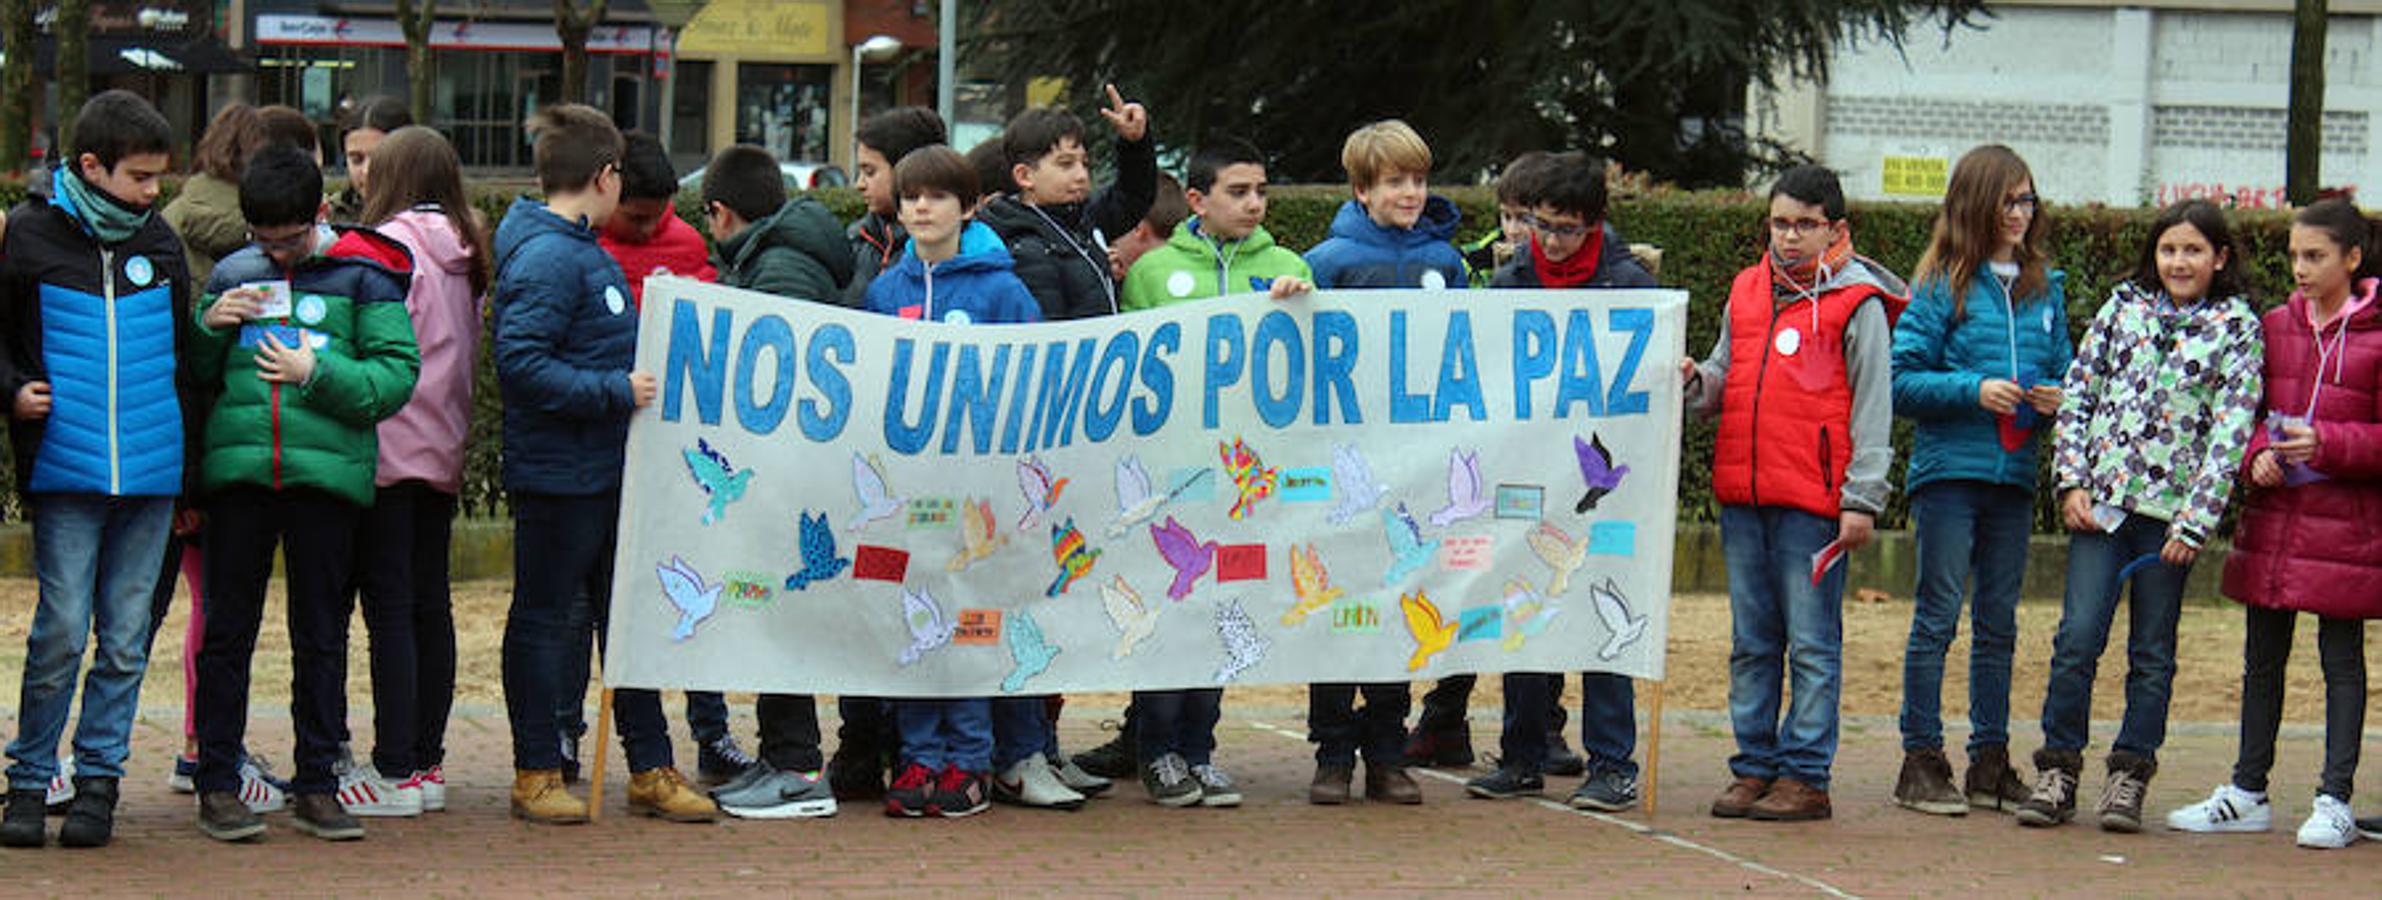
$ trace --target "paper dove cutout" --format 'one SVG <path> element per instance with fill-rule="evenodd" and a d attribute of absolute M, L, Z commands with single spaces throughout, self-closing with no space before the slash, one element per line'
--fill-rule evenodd
<path fill-rule="evenodd" d="M 963 500 L 960 506 L 960 532 L 963 546 L 946 565 L 948 571 L 957 572 L 965 569 L 974 562 L 988 557 L 1007 541 L 1008 535 L 997 528 L 997 523 L 987 499 L 978 499 L 971 501 Z"/>
<path fill-rule="evenodd" d="M 679 612 L 679 619 L 671 635 L 672 641 L 683 641 L 692 636 L 697 625 L 713 613 L 723 586 L 717 583 L 707 583 L 701 574 L 681 558 L 674 556 L 669 563 L 656 566 L 656 572 L 662 585 L 665 597 Z"/>
<path fill-rule="evenodd" d="M 1353 444 L 1341 443 L 1334 447 L 1334 483 L 1341 494 L 1341 500 L 1329 511 L 1328 520 L 1333 525 L 1343 524 L 1377 505 L 1386 493 L 1386 486 L 1377 479 L 1360 451 Z"/>
<path fill-rule="evenodd" d="M 1163 525 L 1152 524 L 1148 529 L 1159 554 L 1176 573 L 1166 592 L 1170 599 L 1180 601 L 1191 592 L 1196 581 L 1213 567 L 1218 546 L 1215 541 L 1201 542 L 1170 515 Z"/>
<path fill-rule="evenodd" d="M 1419 526 L 1401 503 L 1395 510 L 1385 508 L 1380 511 L 1390 556 L 1384 575 L 1384 587 L 1394 587 L 1427 564 L 1442 542 L 1436 538 L 1425 543 L 1420 536 Z"/>
<path fill-rule="evenodd" d="M 1021 608 L 1012 611 L 1005 616 L 1004 642 L 1011 656 L 1014 666 L 1002 682 L 1001 689 L 1004 693 L 1015 693 L 1022 690 L 1027 681 L 1045 672 L 1060 650 L 1057 646 L 1049 644 L 1029 611 Z"/>
<path fill-rule="evenodd" d="M 1258 455 L 1243 439 L 1236 437 L 1230 445 L 1218 442 L 1219 456 L 1236 489 L 1236 497 L 1228 513 L 1229 518 L 1236 520 L 1244 519 L 1257 502 L 1271 496 L 1277 487 L 1279 469 L 1264 466 Z"/>
<path fill-rule="evenodd" d="M 1644 634 L 1647 622 L 1645 616 L 1632 614 L 1626 599 L 1610 578 L 1599 584 L 1592 585 L 1590 589 L 1596 614 L 1611 636 L 1599 650 L 1599 659 L 1613 660 Z"/>
<path fill-rule="evenodd" d="M 1586 492 L 1575 506 L 1575 513 L 1585 514 L 1594 509 L 1605 495 L 1618 488 L 1630 469 L 1627 465 L 1613 466 L 1610 451 L 1601 443 L 1601 437 L 1592 434 L 1592 442 L 1583 442 L 1574 435 L 1573 444 L 1577 461 L 1586 486 Z"/>
<path fill-rule="evenodd" d="M 1271 641 L 1260 634 L 1254 622 L 1246 613 L 1238 600 L 1234 599 L 1218 606 L 1216 617 L 1216 627 L 1225 652 L 1225 661 L 1215 674 L 1215 681 L 1220 684 L 1228 682 L 1242 672 L 1258 664 L 1270 647 Z"/>
<path fill-rule="evenodd" d="M 1121 660 L 1131 655 L 1140 643 L 1152 635 L 1162 607 L 1147 605 L 1138 593 L 1119 575 L 1101 587 L 1103 606 L 1111 623 L 1121 634 L 1112 654 L 1112 660 Z"/>
<path fill-rule="evenodd" d="M 1484 489 L 1478 469 L 1478 451 L 1468 454 L 1455 449 L 1450 456 L 1447 483 L 1449 503 L 1433 513 L 1430 520 L 1435 528 L 1444 528 L 1456 522 L 1476 517 L 1488 511 L 1492 505 L 1492 499 Z"/>
<path fill-rule="evenodd" d="M 1432 657 L 1448 648 L 1455 640 L 1459 623 L 1448 621 L 1423 590 L 1401 596 L 1399 602 L 1409 632 L 1418 645 L 1408 661 L 1408 671 L 1419 671 L 1427 665 Z"/>
<path fill-rule="evenodd" d="M 1180 484 L 1164 492 L 1155 491 L 1150 477 L 1137 456 L 1128 455 L 1117 462 L 1115 470 L 1118 513 L 1107 530 L 1107 537 L 1114 538 L 1122 536 L 1133 526 L 1146 522 L 1191 486 L 1207 476 L 1211 470 L 1201 468 Z"/>
<path fill-rule="evenodd" d="M 1026 508 L 1017 526 L 1022 531 L 1039 520 L 1042 515 L 1053 507 L 1070 480 L 1063 478 L 1054 479 L 1048 467 L 1037 457 L 1030 456 L 1018 462 L 1017 473 L 1021 492 L 1026 500 Z"/>
<path fill-rule="evenodd" d="M 1576 539 L 1550 524 L 1543 523 L 1526 535 L 1526 541 L 1535 555 L 1553 571 L 1545 592 L 1548 596 L 1560 596 L 1568 591 L 1570 577 L 1585 564 L 1589 542 Z"/>
<path fill-rule="evenodd" d="M 847 528 L 856 532 L 876 522 L 899 514 L 905 506 L 906 498 L 890 494 L 881 467 L 874 458 L 865 458 L 855 452 L 852 456 L 852 473 L 855 492 L 860 509 Z"/>
<path fill-rule="evenodd" d="M 1305 545 L 1293 545 L 1288 548 L 1293 585 L 1297 602 L 1280 618 L 1284 626 L 1295 626 L 1312 614 L 1328 608 L 1332 602 L 1344 594 L 1344 589 L 1329 584 L 1329 577 L 1312 543 Z"/>
<path fill-rule="evenodd" d="M 1507 582 L 1502 602 L 1508 619 L 1502 646 L 1509 652 L 1519 650 L 1528 638 L 1535 637 L 1545 631 L 1553 618 L 1562 611 L 1558 600 L 1541 596 L 1522 580 L 1513 578 Z"/>
<path fill-rule="evenodd" d="M 897 664 L 903 667 L 911 666 L 926 653 L 949 644 L 956 632 L 956 623 L 945 618 L 937 601 L 925 590 L 912 591 L 904 587 L 901 598 L 905 624 L 911 636 L 911 643 L 901 651 Z"/>
<path fill-rule="evenodd" d="M 751 470 L 736 470 L 726 457 L 711 446 L 706 439 L 699 438 L 697 447 L 681 451 L 692 476 L 702 491 L 710 497 L 707 507 L 699 523 L 708 526 L 724 515 L 725 507 L 743 496 L 753 474 Z"/>
<path fill-rule="evenodd" d="M 800 515 L 799 539 L 802 568 L 788 577 L 785 583 L 786 590 L 802 590 L 812 583 L 833 578 L 850 565 L 850 558 L 837 556 L 836 542 L 827 517 L 823 512 L 815 516 L 805 512 Z"/>
<path fill-rule="evenodd" d="M 1088 573 L 1102 551 L 1089 547 L 1081 530 L 1077 528 L 1074 520 L 1071 516 L 1062 525 L 1053 525 L 1051 529 L 1053 557 L 1059 568 L 1058 576 L 1046 590 L 1046 597 L 1056 597 L 1071 587 L 1074 582 Z"/>

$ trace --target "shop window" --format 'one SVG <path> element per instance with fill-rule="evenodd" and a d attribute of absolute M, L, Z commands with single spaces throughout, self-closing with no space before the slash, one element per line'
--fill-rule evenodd
<path fill-rule="evenodd" d="M 834 67 L 820 65 L 740 64 L 738 70 L 736 133 L 737 142 L 762 146 L 782 160 L 824 161 L 829 157 L 828 134 Z"/>

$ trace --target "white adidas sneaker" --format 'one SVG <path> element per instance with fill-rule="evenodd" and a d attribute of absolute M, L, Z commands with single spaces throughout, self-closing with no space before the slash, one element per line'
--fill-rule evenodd
<path fill-rule="evenodd" d="M 409 817 L 421 815 L 424 808 L 423 792 L 418 783 L 410 777 L 402 782 L 383 777 L 372 764 L 367 763 L 350 769 L 340 777 L 337 790 L 337 799 L 348 814 L 360 817 Z"/>
<path fill-rule="evenodd" d="M 2351 811 L 2346 803 L 2329 795 L 2319 794 L 2315 799 L 2311 814 L 2298 830 L 2296 840 L 2297 846 L 2314 849 L 2338 849 L 2345 848 L 2356 842 L 2360 836 Z"/>
<path fill-rule="evenodd" d="M 2265 794 L 2246 792 L 2228 781 L 2214 789 L 2208 799 L 2170 812 L 2167 817 L 2167 826 L 2173 830 L 2197 833 L 2242 833 L 2265 832 L 2271 829 L 2272 809 Z"/>

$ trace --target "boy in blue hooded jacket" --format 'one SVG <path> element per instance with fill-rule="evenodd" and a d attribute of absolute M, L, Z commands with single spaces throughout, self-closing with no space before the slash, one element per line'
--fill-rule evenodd
<path fill-rule="evenodd" d="M 1461 213 L 1449 199 L 1429 193 L 1428 178 L 1432 157 L 1424 141 L 1407 123 L 1392 119 L 1367 125 L 1348 135 L 1341 156 L 1355 198 L 1343 203 L 1330 227 L 1330 237 L 1304 255 L 1318 289 L 1415 287 L 1434 289 L 1466 286 L 1468 276 L 1462 252 L 1451 243 L 1461 223 Z"/>

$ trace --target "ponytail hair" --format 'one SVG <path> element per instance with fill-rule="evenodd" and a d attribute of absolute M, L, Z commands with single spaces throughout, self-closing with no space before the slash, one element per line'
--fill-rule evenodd
<path fill-rule="evenodd" d="M 2292 218 L 2292 225 L 2312 228 L 2325 232 L 2344 255 L 2352 249 L 2361 251 L 2361 263 L 2351 277 L 2353 282 L 2369 278 L 2382 278 L 2382 246 L 2378 246 L 2377 239 L 2382 237 L 2382 226 L 2367 218 L 2347 199 L 2336 197 L 2319 201 L 2298 211 Z"/>

